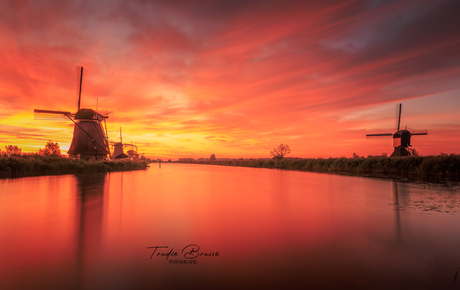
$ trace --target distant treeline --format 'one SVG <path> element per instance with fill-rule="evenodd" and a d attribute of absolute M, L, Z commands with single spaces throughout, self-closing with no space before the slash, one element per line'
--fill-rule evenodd
<path fill-rule="evenodd" d="M 379 176 L 424 178 L 429 177 L 438 177 L 458 180 L 460 176 L 460 155 L 456 154 L 443 154 L 435 156 L 419 156 L 397 157 L 390 158 L 381 156 L 353 158 L 332 158 L 324 159 L 320 158 L 316 159 L 306 158 L 285 158 L 278 160 L 265 158 L 255 159 L 251 159 L 209 160 L 196 160 L 189 158 L 183 158 L 176 161 L 179 163 L 188 163 L 247 167 L 297 170 L 317 172 L 342 173 L 360 175 Z"/>
<path fill-rule="evenodd" d="M 129 160 L 123 161 L 104 161 L 72 159 L 56 156 L 43 156 L 36 154 L 26 154 L 28 155 L 6 156 L 0 156 L 0 178 L 7 178 L 31 176 L 45 175 L 66 174 L 71 174 L 87 172 L 108 172 L 119 171 L 142 170 L 147 168 L 147 162 L 142 162 Z"/>

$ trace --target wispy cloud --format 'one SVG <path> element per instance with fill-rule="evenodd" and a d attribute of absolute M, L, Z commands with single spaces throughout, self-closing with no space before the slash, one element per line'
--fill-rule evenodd
<path fill-rule="evenodd" d="M 71 142 L 72 124 L 53 124 L 32 119 L 33 108 L 75 111 L 76 107 L 76 93 L 75 64 L 84 66 L 82 106 L 112 111 L 109 120 L 109 134 L 115 134 L 121 126 L 125 139 L 144 146 L 145 155 L 176 157 L 207 157 L 213 153 L 222 157 L 265 157 L 276 144 L 288 143 L 296 156 L 321 157 L 350 155 L 354 152 L 364 155 L 391 151 L 391 142 L 366 140 L 364 135 L 371 129 L 393 124 L 393 111 L 376 115 L 368 114 L 402 101 L 405 107 L 417 108 L 410 116 L 412 126 L 429 130 L 429 135 L 415 144 L 421 153 L 457 152 L 452 131 L 458 129 L 460 118 L 448 113 L 454 108 L 458 111 L 460 104 L 437 106 L 439 102 L 452 100 L 448 93 L 460 90 L 460 59 L 458 31 L 460 20 L 457 16 L 460 6 L 458 1 L 233 1 L 62 1 L 58 4 L 44 1 L 1 1 L 0 9 L 0 126 L 17 126 L 18 130 L 4 129 L 0 132 L 2 143 L 15 143 L 20 137 L 22 146 L 31 150 L 51 137 L 65 146 Z"/>

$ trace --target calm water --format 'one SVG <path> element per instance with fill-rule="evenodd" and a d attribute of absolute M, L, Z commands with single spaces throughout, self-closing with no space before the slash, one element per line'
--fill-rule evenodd
<path fill-rule="evenodd" d="M 460 276 L 454 287 L 454 276 L 460 265 L 460 188 L 397 182 L 389 180 L 278 170 L 179 164 L 162 164 L 161 170 L 153 163 L 148 171 L 103 174 L 50 176 L 0 180 L 0 289 L 257 289 L 345 289 L 460 289 Z"/>

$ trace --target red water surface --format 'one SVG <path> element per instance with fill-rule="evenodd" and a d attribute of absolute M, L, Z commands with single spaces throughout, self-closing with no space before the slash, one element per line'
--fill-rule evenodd
<path fill-rule="evenodd" d="M 0 180 L 0 289 L 148 289 L 207 288 L 250 289 L 261 287 L 267 289 L 292 288 L 333 289 L 352 287 L 356 289 L 451 289 L 456 269 L 460 266 L 460 233 L 455 230 L 460 222 L 458 212 L 460 190 L 455 186 L 444 187 L 428 184 L 401 183 L 390 180 L 290 171 L 201 165 L 163 164 L 161 169 L 153 165 L 148 171 L 39 177 Z M 193 259 L 186 259 L 182 250 L 191 243 L 203 255 Z M 173 250 L 178 256 L 157 256 Z M 175 261 L 193 261 L 193 264 L 179 264 Z M 152 247 L 167 247 L 158 248 L 154 255 Z"/>

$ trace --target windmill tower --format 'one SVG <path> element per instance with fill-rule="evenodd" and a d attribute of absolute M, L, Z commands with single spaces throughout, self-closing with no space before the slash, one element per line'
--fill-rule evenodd
<path fill-rule="evenodd" d="M 400 130 L 401 113 L 402 105 L 400 102 L 399 108 L 397 128 L 397 132 L 393 133 L 373 134 L 367 134 L 366 137 L 387 136 L 393 136 L 393 141 L 394 151 L 390 157 L 403 156 L 409 156 L 410 154 L 407 147 L 411 147 L 410 139 L 412 135 L 427 135 L 427 132 L 415 133 L 417 132 L 410 132 L 407 128 L 407 126 L 404 130 Z"/>
<path fill-rule="evenodd" d="M 129 158 L 134 160 L 138 160 L 139 158 L 139 154 L 137 154 L 137 146 L 131 143 L 123 143 L 122 140 L 122 135 L 121 126 L 120 129 L 120 142 L 110 142 L 110 143 L 113 147 L 113 155 L 112 155 L 114 159 L 118 159 Z M 124 148 L 128 148 L 130 149 L 126 152 L 128 153 L 124 153 Z"/>
<path fill-rule="evenodd" d="M 76 67 L 77 75 L 77 112 L 73 113 L 65 111 L 61 111 L 43 110 L 35 109 L 34 114 L 36 119 L 55 117 L 58 115 L 66 117 L 74 123 L 74 129 L 73 138 L 68 153 L 71 157 L 85 159 L 92 159 L 101 160 L 106 159 L 110 152 L 107 134 L 106 119 L 108 118 L 107 114 L 101 114 L 92 109 L 80 108 L 83 71 L 83 67 Z M 103 124 L 105 128 L 104 131 Z"/>
<path fill-rule="evenodd" d="M 114 159 L 118 159 L 129 158 L 129 156 L 128 155 L 124 153 L 124 148 L 125 146 L 122 141 L 122 137 L 121 126 L 120 129 L 120 142 L 111 142 L 111 143 L 113 147 L 113 157 Z"/>

